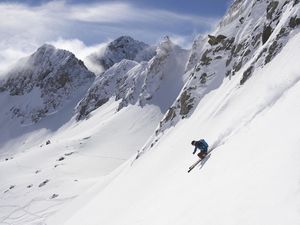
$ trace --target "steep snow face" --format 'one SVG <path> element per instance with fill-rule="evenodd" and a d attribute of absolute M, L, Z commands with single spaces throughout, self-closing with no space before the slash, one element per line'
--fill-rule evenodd
<path fill-rule="evenodd" d="M 214 33 L 208 36 L 205 43 L 198 45 L 201 47 L 200 60 L 189 73 L 189 79 L 175 103 L 168 111 L 157 133 L 166 129 L 176 124 L 181 118 L 185 118 L 191 115 L 196 107 L 205 95 L 219 87 L 223 83 L 224 79 L 230 79 L 237 74 L 241 70 L 240 85 L 243 85 L 251 76 L 257 68 L 263 67 L 271 61 L 275 55 L 279 53 L 291 37 L 298 33 L 298 28 L 300 21 L 299 1 L 294 1 L 290 0 L 284 1 L 259 1 L 249 0 L 243 1 L 237 0 L 232 5 Z M 194 58 L 193 53 L 189 61 L 194 62 Z M 187 69 L 189 69 L 194 63 L 189 63 Z"/>
<path fill-rule="evenodd" d="M 32 55 L 19 61 L 13 69 L 6 75 L 5 79 L 0 82 L 0 95 L 1 105 L 5 105 L 5 109 L 1 109 L 2 120 L 12 119 L 16 119 L 23 124 L 38 122 L 41 118 L 54 113 L 61 109 L 67 103 L 75 99 L 79 100 L 94 80 L 94 74 L 88 71 L 83 62 L 79 60 L 70 52 L 57 49 L 50 45 L 43 45 Z"/>
<path fill-rule="evenodd" d="M 209 224 L 214 225 L 267 224 L 280 225 L 284 224 L 295 225 L 299 224 L 300 218 L 299 210 L 300 206 L 300 163 L 299 141 L 300 127 L 300 107 L 299 103 L 300 91 L 300 65 L 298 61 L 300 54 L 300 36 L 299 32 L 289 39 L 280 53 L 276 55 L 272 61 L 262 68 L 255 69 L 252 76 L 241 89 L 240 80 L 244 72 L 239 70 L 231 80 L 226 79 L 219 88 L 206 95 L 189 118 L 180 121 L 177 126 L 167 131 L 151 150 L 132 163 L 128 162 L 121 173 L 110 182 L 105 188 L 101 188 L 101 181 L 96 189 L 92 189 L 86 192 L 80 200 L 72 202 L 69 207 L 47 221 L 47 225 L 63 224 L 68 225 L 89 225 L 104 224 L 109 225 L 128 224 L 132 225 L 147 224 L 168 225 L 172 224 L 181 225 L 189 225 Z M 215 148 L 209 157 L 189 174 L 187 172 L 188 166 L 198 159 L 191 154 L 194 147 L 190 145 L 190 140 L 200 138 L 205 138 L 211 146 Z"/>
<path fill-rule="evenodd" d="M 108 45 L 103 54 L 95 53 L 88 57 L 92 61 L 99 64 L 106 70 L 114 65 L 114 64 L 119 62 L 124 59 L 138 61 L 138 62 L 150 60 L 155 54 L 155 49 L 152 47 L 142 42 L 135 40 L 128 36 L 122 36 L 110 43 Z"/>
<path fill-rule="evenodd" d="M 142 107 L 147 104 L 151 104 L 159 106 L 163 114 L 170 105 L 171 105 L 184 85 L 185 79 L 183 74 L 188 52 L 173 44 L 167 36 L 160 44 L 156 51 L 156 56 L 152 58 L 149 62 L 144 62 L 138 63 L 134 61 L 124 60 L 116 64 L 96 79 L 94 83 L 83 100 L 82 100 L 77 108 L 78 115 L 77 118 L 80 119 L 86 118 L 91 112 L 104 104 L 113 96 L 116 100 L 120 100 L 118 110 L 120 110 L 130 104 L 132 105 L 137 104 Z"/>

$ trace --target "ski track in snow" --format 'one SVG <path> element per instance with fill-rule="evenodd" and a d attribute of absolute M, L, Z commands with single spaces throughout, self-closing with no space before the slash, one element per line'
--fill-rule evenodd
<path fill-rule="evenodd" d="M 0 205 L 0 208 L 7 207 L 11 207 L 15 208 L 6 216 L 0 219 L 1 224 L 2 223 L 9 224 L 23 224 L 27 222 L 29 222 L 32 224 L 45 224 L 45 222 L 46 218 L 54 214 L 57 209 L 56 208 L 61 205 L 63 205 L 67 202 L 72 200 L 73 199 L 77 197 L 75 196 L 66 199 L 50 200 L 39 198 L 37 198 L 33 199 L 24 205 L 22 206 L 18 206 L 16 205 L 12 206 Z M 42 205 L 50 205 L 42 210 L 38 210 L 34 212 L 33 212 L 29 209 L 36 203 L 42 203 Z"/>
<path fill-rule="evenodd" d="M 97 110 L 97 115 L 79 125 L 71 121 L 58 131 L 43 138 L 43 140 L 31 142 L 26 140 L 26 135 L 22 142 L 28 142 L 27 146 L 22 145 L 17 148 L 21 149 L 16 153 L 10 153 L 6 150 L 1 154 L 0 173 L 1 178 L 5 176 L 6 180 L 0 183 L 0 224 L 8 224 L 19 225 L 29 224 L 31 225 L 46 224 L 46 219 L 53 216 L 57 212 L 67 205 L 82 192 L 91 188 L 102 177 L 102 179 L 114 169 L 122 164 L 136 151 L 155 128 L 162 115 L 159 113 L 159 109 L 150 106 L 143 109 L 135 106 L 129 107 L 118 114 L 112 113 L 106 113 L 112 109 L 116 109 L 116 103 L 110 101 L 106 108 Z M 111 146 L 116 144 L 113 139 L 101 138 L 101 134 L 109 134 L 110 130 L 114 130 L 119 142 L 124 142 L 123 148 L 116 148 Z M 58 194 L 58 198 L 50 199 L 53 194 Z M 133 137 L 139 137 L 140 140 L 131 139 L 129 135 Z M 51 144 L 43 145 L 50 138 Z M 132 116 L 137 122 L 132 123 Z M 37 160 L 32 164 L 32 158 Z M 49 181 L 39 187 L 44 181 Z M 115 129 L 120 126 L 124 127 L 120 129 Z M 57 161 L 62 157 L 63 161 Z M 15 186 L 10 190 L 11 185 Z M 18 204 L 21 202 L 25 204 Z"/>

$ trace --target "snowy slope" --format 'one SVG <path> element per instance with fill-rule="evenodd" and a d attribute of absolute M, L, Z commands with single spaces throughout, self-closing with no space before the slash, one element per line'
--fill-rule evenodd
<path fill-rule="evenodd" d="M 66 204 L 94 185 L 99 179 L 105 181 L 108 174 L 122 164 L 138 150 L 153 132 L 162 116 L 159 108 L 150 106 L 142 108 L 135 106 L 128 107 L 120 112 L 116 113 L 117 102 L 111 101 L 104 106 L 95 111 L 95 116 L 78 124 L 74 118 L 55 131 L 48 128 L 59 118 L 45 118 L 39 125 L 33 125 L 30 132 L 17 137 L 1 148 L 0 157 L 0 224 L 31 224 L 43 224 L 44 220 L 63 208 Z M 51 141 L 50 145 L 46 145 L 47 140 Z M 13 128 L 7 126 L 6 129 Z"/>
<path fill-rule="evenodd" d="M 33 124 L 25 123 L 20 127 L 20 122 L 6 113 L 7 108 L 0 109 L 1 126 L 0 153 L 0 224 L 94 225 L 98 224 L 113 225 L 167 225 L 171 224 L 184 225 L 189 224 L 234 225 L 247 224 L 298 225 L 300 220 L 299 126 L 300 68 L 298 60 L 300 56 L 299 11 L 299 0 L 275 1 L 235 0 L 216 30 L 209 37 L 196 39 L 188 59 L 188 52 L 175 45 L 167 38 L 158 46 L 155 56 L 143 62 L 134 42 L 132 49 L 134 56 L 118 58 L 103 74 L 99 74 L 91 86 L 85 85 L 87 92 L 61 102 L 60 110 L 46 114 Z M 14 98 L 23 104 L 32 106 L 45 104 L 42 100 L 38 101 L 34 97 L 40 95 L 39 90 L 25 84 L 24 95 L 16 93 L 13 86 L 2 85 L 0 96 L 1 105 L 15 105 Z M 210 156 L 190 173 L 186 170 L 197 159 L 192 153 L 191 139 L 205 138 L 214 150 Z M 51 143 L 46 145 L 48 139 Z"/>
<path fill-rule="evenodd" d="M 239 82 L 243 72 L 238 72 L 231 81 L 225 80 L 220 87 L 206 96 L 199 104 L 190 118 L 181 121 L 175 128 L 169 129 L 153 148 L 133 163 L 129 161 L 121 173 L 108 184 L 104 189 L 90 190 L 85 195 L 87 199 L 72 202 L 68 208 L 47 221 L 49 225 L 60 224 L 69 225 L 84 224 L 88 225 L 101 224 L 111 225 L 124 224 L 155 224 L 159 225 L 176 224 L 231 224 L 280 224 L 298 225 L 300 220 L 300 185 L 299 180 L 300 174 L 299 131 L 299 118 L 300 108 L 299 101 L 300 94 L 299 77 L 300 67 L 297 60 L 300 56 L 300 34 L 293 37 L 276 57 L 266 66 L 255 71 L 252 78 L 241 89 Z M 190 164 L 197 159 L 191 155 L 192 149 L 190 141 L 201 137 L 206 138 L 210 144 L 216 147 L 207 161 L 188 174 L 187 169 Z M 89 194 L 93 194 L 93 198 L 88 198 Z"/>

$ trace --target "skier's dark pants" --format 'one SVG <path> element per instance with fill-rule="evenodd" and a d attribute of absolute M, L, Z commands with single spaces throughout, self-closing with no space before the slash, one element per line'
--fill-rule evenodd
<path fill-rule="evenodd" d="M 203 151 L 203 150 L 196 155 L 201 159 L 202 159 L 207 155 L 207 151 Z"/>

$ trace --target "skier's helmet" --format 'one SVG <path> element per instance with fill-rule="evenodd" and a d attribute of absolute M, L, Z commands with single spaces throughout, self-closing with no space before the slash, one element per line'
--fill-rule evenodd
<path fill-rule="evenodd" d="M 194 145 L 195 145 L 196 141 L 192 141 L 191 144 Z"/>

